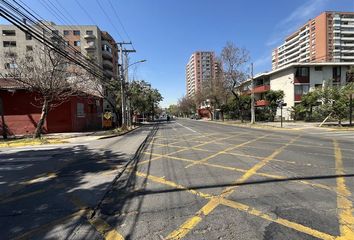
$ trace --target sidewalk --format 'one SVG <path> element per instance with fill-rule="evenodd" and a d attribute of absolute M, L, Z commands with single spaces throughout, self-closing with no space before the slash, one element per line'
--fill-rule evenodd
<path fill-rule="evenodd" d="M 245 122 L 241 123 L 241 121 L 237 120 L 227 120 L 223 121 L 219 120 L 212 121 L 208 120 L 201 120 L 203 121 L 207 121 L 214 122 L 220 124 L 233 125 L 241 127 L 256 128 L 265 128 L 282 130 L 295 130 L 314 129 L 333 130 L 347 130 L 351 131 L 352 129 L 354 132 L 354 127 L 349 127 L 345 126 L 343 127 L 335 126 L 338 124 L 334 122 L 330 122 L 323 124 L 321 128 L 318 126 L 322 123 L 320 122 L 306 122 L 302 121 L 290 122 L 286 122 L 288 121 L 283 122 L 283 126 L 281 129 L 281 123 L 279 122 L 257 122 L 254 124 L 249 123 L 251 122 Z M 347 124 L 345 121 L 342 125 Z"/>
<path fill-rule="evenodd" d="M 54 144 L 73 143 L 90 141 L 97 140 L 119 136 L 126 134 L 139 128 L 137 125 L 135 128 L 125 131 L 120 132 L 115 129 L 95 131 L 85 132 L 71 132 L 59 133 L 43 134 L 41 139 L 34 139 L 30 136 L 19 136 L 11 137 L 7 140 L 0 140 L 0 147 L 19 147 L 37 145 Z"/>

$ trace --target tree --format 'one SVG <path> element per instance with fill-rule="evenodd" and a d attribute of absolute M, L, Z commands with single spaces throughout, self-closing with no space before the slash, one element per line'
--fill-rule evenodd
<path fill-rule="evenodd" d="M 266 99 L 269 103 L 267 107 L 269 110 L 269 121 L 274 121 L 276 114 L 276 113 L 278 106 L 278 101 L 283 99 L 284 97 L 284 92 L 281 90 L 273 91 L 275 90 L 270 90 L 266 92 L 265 97 L 265 101 Z"/>
<path fill-rule="evenodd" d="M 174 104 L 170 104 L 172 105 L 169 105 L 168 109 L 168 113 L 173 116 L 178 116 L 180 115 L 180 111 L 179 110 L 178 105 Z"/>
<path fill-rule="evenodd" d="M 225 81 L 226 86 L 233 95 L 237 103 L 236 108 L 237 106 L 237 110 L 242 122 L 243 120 L 241 112 L 241 107 L 240 94 L 236 91 L 236 87 L 240 85 L 243 81 L 247 79 L 248 76 L 246 66 L 249 60 L 249 55 L 248 50 L 236 47 L 233 43 L 227 42 L 225 47 L 222 50 L 221 54 L 221 58 L 223 69 L 223 73 Z"/>
<path fill-rule="evenodd" d="M 304 107 L 306 115 L 306 119 L 308 120 L 312 120 L 313 107 L 319 104 L 320 92 L 320 90 L 317 90 L 309 92 L 301 97 L 301 105 Z"/>
<path fill-rule="evenodd" d="M 145 81 L 132 81 L 129 86 L 127 93 L 130 98 L 131 107 L 132 113 L 150 113 L 152 118 L 154 118 L 153 117 L 155 113 L 155 109 L 157 109 L 159 104 L 163 99 L 162 95 L 160 93 L 157 89 L 152 88 L 150 84 Z"/>
<path fill-rule="evenodd" d="M 188 116 L 193 113 L 195 113 L 196 109 L 196 105 L 195 100 L 187 96 L 184 96 L 178 100 L 178 106 L 179 110 L 184 116 Z"/>
<path fill-rule="evenodd" d="M 40 138 L 42 133 L 44 124 L 46 120 L 49 111 L 66 101 L 72 96 L 82 93 L 87 87 L 85 84 L 85 71 L 80 67 L 74 64 L 51 48 L 47 47 L 39 47 L 31 51 L 19 56 L 15 53 L 10 52 L 6 54 L 6 62 L 8 63 L 7 76 L 13 78 L 20 86 L 29 91 L 38 94 L 39 107 L 41 108 L 41 115 L 36 127 L 34 135 L 35 138 Z"/>

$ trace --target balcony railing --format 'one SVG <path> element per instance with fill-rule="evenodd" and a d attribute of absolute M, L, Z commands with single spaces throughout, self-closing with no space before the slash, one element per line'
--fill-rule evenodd
<path fill-rule="evenodd" d="M 260 85 L 255 87 L 254 86 L 253 91 L 255 93 L 262 93 L 270 90 L 270 85 Z"/>
<path fill-rule="evenodd" d="M 257 107 L 261 107 L 269 105 L 269 102 L 266 100 L 258 100 L 255 102 L 255 106 Z"/>
<path fill-rule="evenodd" d="M 294 78 L 294 83 L 309 83 L 309 77 L 307 76 L 298 76 Z"/>
<path fill-rule="evenodd" d="M 294 101 L 301 101 L 302 97 L 302 94 L 295 94 L 294 97 Z"/>

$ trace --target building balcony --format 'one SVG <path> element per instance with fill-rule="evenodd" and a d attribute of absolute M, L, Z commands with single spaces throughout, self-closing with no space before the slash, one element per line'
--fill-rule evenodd
<path fill-rule="evenodd" d="M 253 88 L 253 93 L 261 93 L 266 92 L 270 90 L 270 85 L 260 85 Z"/>
<path fill-rule="evenodd" d="M 298 101 L 297 102 L 301 101 L 302 98 L 302 94 L 295 94 L 294 97 L 294 101 Z"/>
<path fill-rule="evenodd" d="M 113 63 L 111 61 L 107 60 L 103 60 L 103 62 L 102 63 L 104 68 L 113 69 Z"/>
<path fill-rule="evenodd" d="M 84 39 L 94 39 L 97 37 L 95 35 L 91 34 L 85 34 L 84 37 Z"/>
<path fill-rule="evenodd" d="M 307 76 L 298 76 L 294 78 L 294 83 L 309 83 L 310 81 L 309 82 L 309 77 Z"/>
<path fill-rule="evenodd" d="M 86 50 L 95 50 L 96 48 L 96 46 L 94 45 L 85 45 L 84 48 Z"/>
<path fill-rule="evenodd" d="M 102 57 L 105 59 L 112 59 L 113 57 L 112 53 L 108 51 L 104 50 L 102 50 Z"/>
<path fill-rule="evenodd" d="M 104 70 L 104 75 L 109 78 L 113 77 L 113 71 L 109 70 Z"/>
<path fill-rule="evenodd" d="M 255 101 L 255 106 L 258 107 L 263 107 L 269 105 L 269 102 L 266 100 L 259 100 Z"/>

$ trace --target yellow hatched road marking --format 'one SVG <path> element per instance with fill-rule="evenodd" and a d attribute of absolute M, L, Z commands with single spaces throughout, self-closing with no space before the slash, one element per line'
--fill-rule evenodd
<path fill-rule="evenodd" d="M 302 232 L 315 237 L 322 239 L 330 240 L 334 240 L 335 238 L 334 236 L 330 235 L 300 224 L 278 217 L 274 217 L 260 211 L 256 209 L 241 203 L 236 202 L 226 199 L 222 198 L 221 200 L 221 204 L 228 206 L 232 208 L 237 209 L 255 216 L 277 223 L 286 227 L 291 228 L 300 232 Z"/>
<path fill-rule="evenodd" d="M 180 239 L 187 235 L 189 231 L 193 229 L 203 218 L 205 216 L 209 214 L 220 204 L 226 206 L 230 207 L 261 218 L 284 226 L 307 234 L 321 239 L 332 240 L 337 239 L 333 236 L 291 221 L 278 217 L 270 215 L 247 205 L 220 197 L 219 196 L 215 197 L 186 187 L 168 180 L 164 178 L 150 175 L 140 172 L 136 172 L 136 176 L 147 178 L 152 181 L 158 183 L 163 184 L 175 188 L 179 189 L 183 189 L 190 193 L 197 195 L 206 199 L 211 200 L 192 217 L 188 221 L 184 222 L 178 230 L 174 231 L 165 238 L 168 239 Z"/>
<path fill-rule="evenodd" d="M 337 177 L 337 201 L 338 215 L 340 227 L 340 232 L 341 236 L 337 239 L 346 240 L 350 240 L 354 239 L 354 225 L 353 206 L 352 201 L 348 199 L 351 195 L 350 191 L 347 189 L 344 177 Z M 335 156 L 335 166 L 337 175 L 343 175 L 345 174 L 344 170 L 341 150 L 337 140 L 333 139 L 334 150 Z"/>
<path fill-rule="evenodd" d="M 227 170 L 241 172 L 246 174 L 247 170 L 243 169 L 216 164 L 204 162 L 205 163 L 200 163 L 201 165 L 213 167 Z M 145 153 L 157 156 L 159 157 L 151 160 L 152 161 L 156 160 L 160 160 L 164 158 L 180 161 L 192 163 L 196 162 L 198 161 L 177 157 L 164 155 L 153 153 Z M 309 182 L 304 180 L 294 180 L 294 182 L 302 183 L 303 184 L 322 189 L 334 192 L 337 190 L 333 188 L 322 184 Z M 270 178 L 279 179 L 284 179 L 288 178 L 287 176 L 275 175 L 266 173 L 258 172 L 254 175 Z M 149 162 L 150 160 L 146 160 L 138 164 L 144 164 Z"/>
<path fill-rule="evenodd" d="M 124 240 L 124 237 L 113 228 L 106 222 L 102 219 L 98 217 L 91 218 L 91 215 L 92 211 L 90 210 L 91 211 L 86 211 L 85 217 L 86 216 L 88 222 L 103 236 L 104 236 L 105 240 Z M 87 208 L 83 202 L 77 197 L 76 196 L 72 196 L 71 201 L 78 207 L 82 209 L 87 209 Z"/>
<path fill-rule="evenodd" d="M 297 137 L 292 139 L 288 143 L 276 150 L 270 155 L 263 160 L 259 162 L 247 171 L 240 179 L 236 180 L 235 184 L 236 183 L 241 183 L 245 181 L 251 177 L 252 175 L 256 174 L 256 172 L 285 149 L 285 147 L 296 141 L 300 136 L 299 134 Z M 183 232 L 184 236 L 192 229 L 187 228 L 189 229 L 183 228 L 185 224 L 192 220 L 191 219 L 196 217 L 197 216 L 202 217 L 202 216 L 198 214 L 201 211 L 198 211 L 196 215 L 189 219 L 184 223 L 176 230 L 172 232 L 173 236 L 180 236 Z M 233 193 L 233 192 L 236 187 L 237 186 L 231 186 L 233 187 L 228 187 L 218 196 L 221 197 L 226 197 Z M 174 238 L 170 235 L 168 235 L 167 238 L 174 239 L 179 239 L 181 238 L 177 237 Z M 198 223 L 192 226 L 195 227 L 201 220 L 201 219 L 195 223 Z M 205 217 L 208 214 L 204 214 Z"/>
<path fill-rule="evenodd" d="M 234 146 L 229 147 L 222 151 L 220 151 L 201 160 L 191 164 L 188 165 L 184 168 L 188 168 L 193 166 L 196 165 L 206 162 L 210 159 L 228 151 L 230 151 L 232 150 L 246 145 L 259 140 L 265 138 L 270 135 L 266 135 L 258 137 L 255 139 L 253 139 Z"/>

